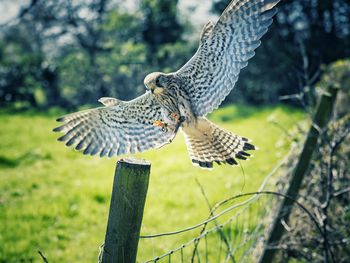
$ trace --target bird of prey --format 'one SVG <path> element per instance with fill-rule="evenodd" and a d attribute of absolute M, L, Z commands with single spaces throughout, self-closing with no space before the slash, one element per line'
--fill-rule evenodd
<path fill-rule="evenodd" d="M 247 151 L 256 149 L 247 139 L 224 130 L 204 117 L 217 108 L 234 87 L 241 69 L 247 66 L 248 60 L 255 55 L 254 50 L 261 44 L 260 39 L 267 31 L 276 12 L 275 6 L 281 0 L 232 0 L 216 23 L 209 22 L 204 27 L 200 35 L 199 48 L 191 59 L 176 72 L 166 74 L 159 72 L 152 73 L 146 76 L 144 83 L 146 90 L 144 94 L 130 101 L 123 101 L 113 98 L 102 98 L 98 101 L 105 106 L 69 114 L 56 120 L 63 124 L 53 130 L 65 134 L 57 140 L 65 141 L 67 146 L 74 145 L 76 150 L 83 150 L 84 154 L 107 156 L 111 157 L 117 155 L 140 152 L 153 148 L 160 147 L 172 141 L 180 129 L 183 132 L 192 163 L 203 168 L 212 168 L 214 162 L 236 165 L 237 159 L 246 160 L 250 155 Z"/>

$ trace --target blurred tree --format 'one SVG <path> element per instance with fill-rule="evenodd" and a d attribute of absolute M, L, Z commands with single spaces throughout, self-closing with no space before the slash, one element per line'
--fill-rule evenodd
<path fill-rule="evenodd" d="M 67 15 L 64 19 L 72 28 L 68 35 L 72 38 L 72 43 L 63 47 L 61 52 L 57 58 L 57 60 L 61 68 L 62 75 L 66 76 L 62 83 L 63 88 L 66 94 L 70 96 L 75 105 L 86 103 L 94 103 L 99 97 L 106 96 L 117 96 L 125 99 L 129 99 L 133 97 L 137 86 L 136 81 L 141 79 L 131 78 L 130 74 L 139 75 L 140 67 L 144 60 L 139 55 L 141 48 L 139 42 L 140 38 L 137 31 L 140 31 L 139 18 L 135 15 L 119 9 L 117 5 L 111 1 L 97 0 L 87 4 L 83 3 L 78 6 L 69 6 Z M 123 68 L 126 64 L 129 67 L 127 73 Z M 72 89 L 76 89 L 75 93 Z"/>
<path fill-rule="evenodd" d="M 5 41 L 0 48 L 0 53 L 4 54 L 0 59 L 0 64 L 6 62 L 3 57 L 11 58 L 28 56 L 37 59 L 38 63 L 28 67 L 34 74 L 37 81 L 36 89 L 40 88 L 45 96 L 45 105 L 76 106 L 86 103 L 95 103 L 100 96 L 119 96 L 125 99 L 132 98 L 136 92 L 136 88 L 142 84 L 142 78 L 133 78 L 133 74 L 140 75 L 141 65 L 145 60 L 143 55 L 145 51 L 142 43 L 140 17 L 121 9 L 117 8 L 117 1 L 102 0 L 80 1 L 74 1 L 63 0 L 51 1 L 33 0 L 20 14 L 19 22 L 5 28 L 1 33 L 10 36 L 12 41 L 19 46 L 28 45 L 21 49 L 22 53 L 16 55 L 10 48 L 9 41 Z M 12 79 L 10 68 L 16 65 L 12 63 L 6 63 L 6 69 L 2 70 L 2 74 L 9 74 L 8 78 Z M 30 34 L 24 33 L 21 37 L 16 33 L 19 29 L 31 27 Z M 15 88 L 11 90 L 18 90 L 18 80 L 6 85 Z M 18 96 L 5 96 L 16 100 Z M 0 90 L 4 97 L 5 87 Z M 24 62 L 19 62 L 21 69 Z M 27 86 L 32 93 L 36 92 Z M 26 76 L 29 72 L 22 72 Z M 68 101 L 72 105 L 67 105 Z"/>
<path fill-rule="evenodd" d="M 69 104 L 62 96 L 59 84 L 59 74 L 57 69 L 58 68 L 53 65 L 46 65 L 41 68 L 41 73 L 40 75 L 41 85 L 44 91 L 45 89 L 46 101 L 46 106 L 64 106 Z"/>
<path fill-rule="evenodd" d="M 36 43 L 32 38 L 36 39 L 40 44 L 39 52 L 32 53 L 32 49 L 23 49 L 23 56 L 27 53 L 36 58 L 40 53 L 36 77 L 38 82 L 35 89 L 40 89 L 44 95 L 46 105 L 73 106 L 78 106 L 85 103 L 95 103 L 100 96 L 113 96 L 123 99 L 130 99 L 143 92 L 144 88 L 142 80 L 147 73 L 154 70 L 175 70 L 189 58 L 191 50 L 188 49 L 186 42 L 181 39 L 185 27 L 177 20 L 177 1 L 146 0 L 141 2 L 139 8 L 131 9 L 126 8 L 117 0 L 91 0 L 87 1 L 51 0 L 32 0 L 30 4 L 20 12 L 20 19 L 18 23 L 6 28 L 7 33 L 14 35 L 13 40 L 20 45 L 24 42 L 31 46 Z M 24 36 L 25 40 L 15 37 L 15 29 L 29 25 L 34 29 L 29 36 Z M 9 56 L 13 56 L 10 51 Z"/>
<path fill-rule="evenodd" d="M 140 0 L 137 6 L 130 8 L 129 2 L 123 2 L 119 0 L 90 0 L 86 1 L 56 0 L 31 0 L 28 5 L 23 7 L 17 19 L 0 27 L 0 106 L 18 101 L 25 101 L 27 105 L 44 107 L 55 106 L 74 107 L 87 103 L 95 103 L 100 96 L 112 96 L 129 100 L 144 91 L 142 81 L 146 74 L 152 71 L 163 71 L 168 72 L 176 70 L 190 58 L 197 46 L 197 41 L 190 42 L 185 36 L 191 26 L 179 20 L 178 0 Z M 277 103 L 279 96 L 299 92 L 305 89 L 312 89 L 320 74 L 320 65 L 350 55 L 350 4 L 345 0 L 285 0 L 280 3 L 280 11 L 275 22 L 264 39 L 261 47 L 247 69 L 243 70 L 236 88 L 226 101 L 239 100 L 252 103 Z M 212 3 L 214 12 L 221 12 L 230 0 L 217 0 Z M 312 95 L 307 100 L 312 102 Z"/>
<path fill-rule="evenodd" d="M 7 105 L 16 102 L 22 102 L 26 106 L 37 107 L 37 101 L 35 97 L 35 88 L 40 85 L 40 72 L 42 57 L 40 42 L 33 38 L 30 38 L 33 34 L 27 34 L 36 30 L 30 26 L 32 25 L 23 25 L 1 32 L 0 45 L 0 105 Z"/>
<path fill-rule="evenodd" d="M 158 62 L 156 54 L 159 50 L 161 46 L 165 44 L 174 43 L 181 40 L 182 34 L 184 30 L 177 17 L 177 6 L 178 0 L 141 0 L 140 8 L 144 18 L 143 25 L 143 31 L 142 33 L 144 42 L 145 42 L 148 48 L 148 60 L 153 64 Z"/>

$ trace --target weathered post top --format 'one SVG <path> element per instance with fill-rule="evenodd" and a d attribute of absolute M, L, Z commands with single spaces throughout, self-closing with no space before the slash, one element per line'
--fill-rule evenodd
<path fill-rule="evenodd" d="M 132 263 L 136 262 L 136 257 L 140 231 L 142 220 L 145 201 L 148 187 L 151 164 L 148 161 L 132 158 L 120 159 L 117 163 L 114 180 L 112 192 L 110 208 L 102 259 L 102 263 Z"/>
<path fill-rule="evenodd" d="M 122 163 L 124 164 L 122 165 L 129 165 L 130 167 L 137 168 L 142 168 L 139 166 L 146 167 L 150 167 L 151 165 L 149 161 L 142 159 L 135 158 L 131 157 L 127 158 L 123 158 L 117 161 L 117 164 Z"/>

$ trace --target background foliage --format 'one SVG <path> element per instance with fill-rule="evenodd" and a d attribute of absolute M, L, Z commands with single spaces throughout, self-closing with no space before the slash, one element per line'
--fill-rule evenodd
<path fill-rule="evenodd" d="M 142 80 L 146 74 L 152 71 L 163 71 L 167 72 L 176 70 L 189 59 L 197 47 L 198 37 L 193 37 L 194 28 L 200 26 L 190 17 L 181 18 L 183 12 L 178 7 L 178 1 L 168 0 L 142 0 L 130 7 L 130 1 L 106 0 L 73 1 L 65 0 L 50 1 L 32 0 L 28 6 L 23 6 L 17 20 L 9 21 L 1 26 L 0 37 L 0 105 L 4 106 L 20 102 L 15 105 L 42 108 L 53 106 L 75 107 L 88 103 L 95 103 L 100 96 L 113 96 L 123 99 L 130 99 L 143 92 Z M 257 104 L 278 102 L 280 96 L 300 92 L 303 87 L 313 90 L 312 86 L 318 81 L 322 72 L 321 65 L 350 56 L 350 3 L 345 0 L 284 0 L 279 5 L 279 12 L 272 27 L 264 38 L 261 46 L 247 69 L 243 70 L 235 91 L 228 97 L 227 102 L 240 101 Z M 215 0 L 212 4 L 211 12 L 219 15 L 229 1 Z M 309 98 L 305 98 L 306 103 L 314 103 L 311 91 Z"/>
<path fill-rule="evenodd" d="M 299 209 L 294 208 L 291 216 L 289 232 L 284 236 L 280 245 L 283 251 L 280 255 L 280 259 L 293 258 L 300 261 L 313 262 L 347 262 L 350 254 L 349 246 L 350 226 L 350 197 L 349 193 L 350 189 L 350 113 L 349 105 L 350 77 L 350 59 L 335 62 L 324 68 L 324 72 L 317 86 L 321 92 L 325 92 L 324 87 L 332 86 L 339 89 L 336 103 L 332 118 L 321 134 L 316 151 L 313 157 L 308 176 L 304 179 L 298 199 L 314 216 L 324 232 L 323 236 L 315 229 L 314 224 L 307 220 L 305 214 Z M 288 166 L 292 168 L 299 152 L 294 152 L 294 157 L 289 160 Z M 284 176 L 280 181 L 281 185 L 288 185 L 288 177 Z"/>

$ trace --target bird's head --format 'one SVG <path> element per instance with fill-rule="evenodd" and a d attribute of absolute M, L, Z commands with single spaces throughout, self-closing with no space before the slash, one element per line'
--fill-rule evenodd
<path fill-rule="evenodd" d="M 158 95 L 164 93 L 165 89 L 167 86 L 168 80 L 166 76 L 167 75 L 160 72 L 155 72 L 150 74 L 149 74 L 145 77 L 144 82 L 145 85 L 147 89 L 151 91 L 153 94 Z"/>

